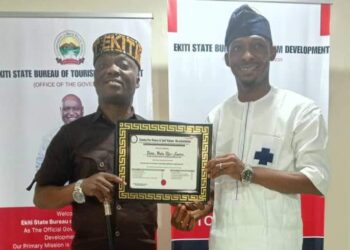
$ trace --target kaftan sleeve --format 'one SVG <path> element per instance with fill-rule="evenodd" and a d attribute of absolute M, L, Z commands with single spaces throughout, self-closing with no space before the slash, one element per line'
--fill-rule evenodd
<path fill-rule="evenodd" d="M 292 145 L 296 155 L 295 164 L 297 170 L 307 176 L 315 186 L 322 194 L 326 194 L 329 185 L 330 177 L 330 166 L 328 156 L 328 150 L 327 146 L 328 142 L 328 134 L 326 124 L 320 109 L 313 103 L 312 103 L 301 110 L 297 116 L 297 119 L 295 123 L 294 135 Z"/>

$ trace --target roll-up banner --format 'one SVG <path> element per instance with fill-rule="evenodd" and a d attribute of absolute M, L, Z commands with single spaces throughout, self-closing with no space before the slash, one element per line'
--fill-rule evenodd
<path fill-rule="evenodd" d="M 330 3 L 324 4 L 315 2 L 311 4 L 305 3 L 273 3 L 273 1 L 204 1 L 182 0 L 168 0 L 169 71 L 169 96 L 170 120 L 174 121 L 195 122 L 203 122 L 208 112 L 221 102 L 236 93 L 236 86 L 234 78 L 229 68 L 225 65 L 224 56 L 225 49 L 224 41 L 227 24 L 233 10 L 244 4 L 248 5 L 268 19 L 271 27 L 273 42 L 277 50 L 277 55 L 275 59 L 270 65 L 270 81 L 273 86 L 292 90 L 314 100 L 321 108 L 326 120 L 328 119 L 329 69 Z M 302 195 L 302 210 L 304 241 L 303 249 L 323 250 L 324 224 L 324 198 L 310 195 Z M 207 240 L 212 219 L 210 215 L 199 221 L 192 232 L 184 232 L 172 228 L 172 250 L 188 249 L 208 250 Z"/>
<path fill-rule="evenodd" d="M 151 63 L 151 14 L 118 14 L 104 15 L 86 14 L 76 15 L 60 13 L 55 14 L 39 13 L 0 13 L 0 32 L 2 36 L 0 43 L 0 122 L 0 150 L 1 154 L 0 161 L 1 174 L 0 179 L 0 250 L 19 249 L 70 249 L 70 244 L 74 233 L 71 228 L 71 207 L 58 210 L 41 210 L 33 207 L 33 189 L 29 192 L 25 189 L 31 182 L 44 157 L 46 148 L 53 136 L 62 125 L 97 110 L 97 97 L 93 84 L 94 74 L 92 45 L 95 39 L 104 33 L 120 33 L 128 35 L 139 41 L 143 48 L 141 63 L 141 80 L 134 99 L 134 107 L 136 112 L 146 118 L 151 119 L 153 115 L 152 106 Z M 80 99 L 81 105 L 75 108 L 76 116 L 68 116 L 62 108 L 63 97 L 73 95 Z"/>

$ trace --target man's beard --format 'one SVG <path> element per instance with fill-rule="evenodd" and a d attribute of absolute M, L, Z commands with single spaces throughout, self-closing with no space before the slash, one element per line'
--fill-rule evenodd
<path fill-rule="evenodd" d="M 133 97 L 131 96 L 106 96 L 108 97 L 104 97 L 102 101 L 105 103 L 113 105 L 127 106 L 131 105 L 133 101 Z"/>

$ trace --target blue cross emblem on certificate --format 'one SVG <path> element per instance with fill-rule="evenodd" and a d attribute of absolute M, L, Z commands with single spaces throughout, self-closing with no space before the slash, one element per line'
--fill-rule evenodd
<path fill-rule="evenodd" d="M 260 150 L 262 151 L 256 151 L 254 157 L 254 159 L 259 160 L 258 164 L 263 165 L 267 165 L 268 162 L 272 163 L 273 161 L 273 156 L 275 156 L 271 153 L 269 148 L 264 148 L 264 147 Z"/>

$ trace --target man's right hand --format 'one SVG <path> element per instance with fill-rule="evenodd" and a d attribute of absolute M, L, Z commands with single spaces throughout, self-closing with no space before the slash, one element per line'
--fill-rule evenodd
<path fill-rule="evenodd" d="M 87 196 L 95 196 L 100 202 L 104 202 L 106 199 L 110 202 L 112 201 L 112 197 L 114 185 L 117 184 L 121 184 L 126 185 L 125 181 L 113 174 L 108 173 L 104 172 L 100 172 L 98 173 L 93 175 L 87 178 L 83 179 L 82 188 L 83 193 Z"/>
<path fill-rule="evenodd" d="M 210 213 L 212 209 L 211 203 L 205 206 L 203 202 L 192 202 L 190 203 L 179 204 L 176 208 L 177 209 L 172 213 L 171 223 L 176 229 L 181 230 L 189 231 L 192 230 L 198 220 L 203 217 Z"/>

